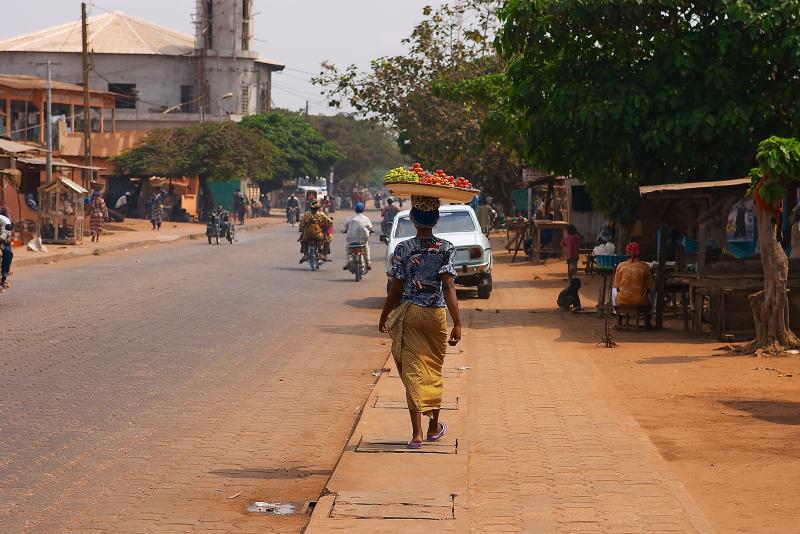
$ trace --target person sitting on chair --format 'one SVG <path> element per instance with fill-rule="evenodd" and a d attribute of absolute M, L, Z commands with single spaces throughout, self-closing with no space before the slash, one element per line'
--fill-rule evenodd
<path fill-rule="evenodd" d="M 650 266 L 640 260 L 640 244 L 632 242 L 627 245 L 626 252 L 630 259 L 619 264 L 616 269 L 613 287 L 615 291 L 613 306 L 633 306 L 646 307 L 651 305 L 651 291 L 654 287 L 653 275 Z M 650 316 L 648 313 L 647 318 L 648 326 L 650 321 Z"/>

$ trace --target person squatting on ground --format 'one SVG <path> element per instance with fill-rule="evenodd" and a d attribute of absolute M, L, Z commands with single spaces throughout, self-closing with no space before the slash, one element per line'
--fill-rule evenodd
<path fill-rule="evenodd" d="M 570 285 L 559 293 L 557 300 L 557 305 L 561 311 L 580 311 L 582 308 L 580 300 L 579 291 L 582 284 L 580 278 L 575 277 L 570 280 Z"/>
<path fill-rule="evenodd" d="M 319 241 L 322 245 L 320 252 L 320 260 L 325 261 L 329 261 L 325 253 L 326 244 L 329 244 L 329 238 L 328 229 L 332 227 L 333 221 L 325 214 L 321 211 L 319 202 L 315 200 L 309 204 L 309 211 L 303 214 L 299 224 L 301 248 L 302 257 L 299 262 L 301 264 L 308 260 L 307 251 L 307 246 L 309 241 Z"/>
<path fill-rule="evenodd" d="M 98 192 L 94 192 L 89 206 L 89 210 L 87 214 L 90 218 L 90 228 L 91 242 L 98 242 L 103 230 L 103 226 L 108 217 L 108 209 L 104 200 Z"/>
<path fill-rule="evenodd" d="M 356 215 L 352 216 L 346 223 L 342 232 L 347 234 L 345 245 L 346 246 L 345 257 L 349 257 L 349 249 L 351 244 L 365 244 L 365 252 L 366 266 L 367 270 L 371 270 L 371 254 L 369 244 L 369 236 L 373 233 L 372 222 L 364 213 L 365 207 L 363 203 L 357 203 L 355 208 Z M 347 271 L 350 267 L 349 261 L 342 269 Z"/>
<path fill-rule="evenodd" d="M 398 244 L 392 259 L 392 285 L 380 318 L 379 331 L 390 334 L 392 341 L 392 355 L 406 391 L 407 402 L 412 425 L 412 438 L 406 446 L 413 449 L 421 448 L 425 438 L 422 425 L 422 414 L 430 418 L 427 430 L 427 442 L 439 441 L 447 433 L 447 424 L 439 419 L 443 391 L 442 370 L 447 344 L 454 346 L 461 340 L 461 323 L 454 281 L 456 271 L 454 266 L 455 248 L 451 243 L 434 236 L 433 230 L 439 219 L 439 202 L 437 198 L 412 196 L 411 220 L 416 229 L 416 237 Z M 448 339 L 445 307 L 449 311 L 454 325 Z"/>
<path fill-rule="evenodd" d="M 10 212 L 6 206 L 0 206 L 0 251 L 2 254 L 2 260 L 0 264 L 0 288 L 5 289 L 11 287 L 7 279 L 11 272 L 10 270 L 13 258 L 13 253 L 11 244 L 12 240 L 13 223 L 10 217 Z"/>
<path fill-rule="evenodd" d="M 578 232 L 576 227 L 571 224 L 567 226 L 566 235 L 562 238 L 561 245 L 564 256 L 567 262 L 568 272 L 568 277 L 571 281 L 576 276 L 578 268 L 579 254 L 580 246 L 582 241 L 582 237 Z"/>

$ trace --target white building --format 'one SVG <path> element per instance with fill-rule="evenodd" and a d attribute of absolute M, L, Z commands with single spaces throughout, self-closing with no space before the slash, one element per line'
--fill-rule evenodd
<path fill-rule="evenodd" d="M 117 130 L 142 130 L 193 123 L 203 120 L 217 120 L 268 111 L 271 106 L 271 73 L 283 69 L 284 65 L 261 57 L 250 49 L 252 38 L 253 0 L 198 0 L 194 20 L 197 31 L 194 37 L 135 18 L 120 12 L 106 13 L 88 18 L 88 37 L 90 56 L 90 85 L 92 89 L 118 93 L 116 111 Z M 20 74 L 46 77 L 46 60 L 52 60 L 53 80 L 82 84 L 82 26 L 79 21 L 0 41 L 0 74 Z"/>

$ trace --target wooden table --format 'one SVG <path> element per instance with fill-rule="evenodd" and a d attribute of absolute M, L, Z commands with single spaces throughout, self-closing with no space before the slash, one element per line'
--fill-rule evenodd
<path fill-rule="evenodd" d="M 533 221 L 534 227 L 534 234 L 533 257 L 534 260 L 540 260 L 542 251 L 541 248 L 541 232 L 547 229 L 559 231 L 563 234 L 569 224 L 565 221 L 537 220 Z M 554 237 L 555 241 L 560 243 L 560 237 Z"/>
<path fill-rule="evenodd" d="M 514 254 L 512 260 L 513 264 L 520 250 L 524 250 L 524 243 L 532 227 L 531 223 L 525 223 L 523 224 L 518 224 L 508 225 L 506 232 L 507 239 L 506 248 L 510 253 L 513 249 Z"/>
<path fill-rule="evenodd" d="M 689 286 L 689 297 L 692 304 L 692 312 L 691 331 L 699 338 L 702 334 L 702 313 L 706 298 L 716 304 L 714 311 L 715 319 L 712 323 L 712 334 L 717 338 L 721 338 L 725 332 L 725 295 L 738 291 L 750 291 L 754 293 L 763 289 L 764 282 L 762 273 L 754 272 L 708 272 L 699 277 L 696 273 L 674 273 L 667 278 L 667 283 L 674 283 L 685 284 Z M 788 286 L 791 290 L 800 288 L 800 274 L 790 272 Z"/>
<path fill-rule="evenodd" d="M 602 279 L 597 302 L 597 317 L 603 317 L 606 313 L 610 313 L 612 306 L 611 294 L 613 285 L 613 278 L 615 274 L 616 268 L 610 269 L 603 269 L 595 267 L 595 272 L 601 275 Z"/>

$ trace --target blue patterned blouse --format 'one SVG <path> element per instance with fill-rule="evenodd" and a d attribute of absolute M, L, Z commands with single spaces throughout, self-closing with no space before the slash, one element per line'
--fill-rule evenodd
<path fill-rule="evenodd" d="M 456 272 L 454 264 L 455 256 L 455 247 L 449 242 L 435 237 L 429 238 L 419 238 L 415 237 L 397 245 L 392 258 L 392 274 L 396 278 L 404 281 L 404 291 L 402 300 L 424 307 L 445 307 L 445 302 L 441 279 L 441 275 L 446 273 L 456 276 Z"/>

